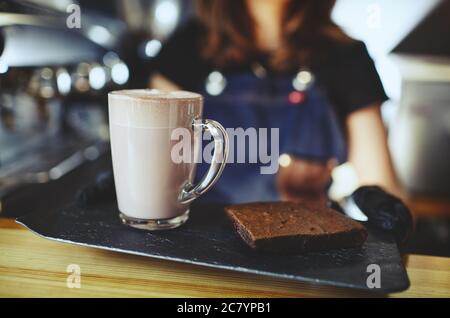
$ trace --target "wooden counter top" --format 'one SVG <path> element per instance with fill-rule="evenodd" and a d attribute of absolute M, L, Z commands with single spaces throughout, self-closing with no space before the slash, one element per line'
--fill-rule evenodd
<path fill-rule="evenodd" d="M 55 242 L 39 237 L 23 228 L 10 219 L 0 219 L 0 297 L 350 297 L 371 296 L 371 294 L 337 288 L 293 282 L 248 274 L 165 261 Z M 391 297 L 450 297 L 450 258 L 410 255 L 405 257 L 411 286 L 408 290 L 402 293 L 387 295 Z M 68 275 L 66 271 L 68 264 L 78 264 L 81 270 L 81 288 L 70 289 L 65 285 Z"/>

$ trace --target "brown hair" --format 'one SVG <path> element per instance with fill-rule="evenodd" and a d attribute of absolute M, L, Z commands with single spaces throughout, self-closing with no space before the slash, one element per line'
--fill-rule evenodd
<path fill-rule="evenodd" d="M 270 64 L 276 70 L 285 70 L 302 65 L 310 66 L 320 59 L 328 44 L 332 42 L 348 43 L 352 41 L 331 19 L 331 12 L 336 0 L 291 0 L 287 4 L 282 22 L 282 33 L 281 45 L 271 57 Z M 228 65 L 248 62 L 257 51 L 254 35 L 253 21 L 244 0 L 197 0 L 197 13 L 200 21 L 206 29 L 206 37 L 202 52 L 204 57 L 216 66 L 223 67 Z"/>

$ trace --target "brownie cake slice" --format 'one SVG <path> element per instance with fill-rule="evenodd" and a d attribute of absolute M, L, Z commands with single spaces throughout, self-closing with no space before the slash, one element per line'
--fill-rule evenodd
<path fill-rule="evenodd" d="M 231 219 L 238 234 L 251 247 L 260 250 L 299 253 L 349 247 L 357 247 L 362 245 L 367 237 L 367 232 L 364 226 L 332 209 L 327 207 L 323 203 L 310 201 L 298 202 L 254 203 L 226 206 L 225 210 Z"/>

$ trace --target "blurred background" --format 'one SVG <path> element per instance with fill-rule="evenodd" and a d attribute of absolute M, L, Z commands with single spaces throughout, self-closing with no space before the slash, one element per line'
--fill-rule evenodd
<path fill-rule="evenodd" d="M 107 92 L 114 89 L 147 87 L 155 57 L 168 37 L 176 27 L 193 14 L 193 2 L 178 0 L 118 0 L 112 1 L 32 0 L 0 1 L 0 216 L 15 216 L 44 209 L 58 208 L 71 200 L 74 192 L 90 179 L 97 170 L 104 167 L 109 152 L 107 114 Z M 382 112 L 389 134 L 390 146 L 396 170 L 404 188 L 409 195 L 409 204 L 417 218 L 416 232 L 405 251 L 413 253 L 450 256 L 450 0 L 338 0 L 333 13 L 334 20 L 350 35 L 365 42 L 378 70 L 390 100 L 383 105 Z M 349 168 L 344 165 L 335 170 L 330 196 L 339 197 L 352 190 L 356 182 Z M 77 28 L 76 13 L 81 12 L 81 27 Z"/>

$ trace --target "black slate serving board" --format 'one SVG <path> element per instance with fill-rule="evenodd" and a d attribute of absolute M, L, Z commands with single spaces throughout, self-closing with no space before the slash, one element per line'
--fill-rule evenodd
<path fill-rule="evenodd" d="M 362 247 L 312 253 L 301 255 L 277 255 L 258 252 L 247 247 L 235 233 L 221 206 L 192 206 L 189 221 L 181 227 L 173 230 L 153 232 L 138 230 L 122 225 L 118 215 L 116 203 L 112 203 L 92 208 L 82 208 L 72 205 L 57 213 L 33 213 L 18 219 L 17 221 L 37 234 L 49 239 L 103 249 L 193 264 L 264 275 L 286 279 L 384 293 L 398 292 L 409 288 L 409 281 L 395 241 L 387 235 L 370 229 L 368 239 Z M 381 288 L 369 289 L 366 284 L 367 277 L 371 274 L 366 271 L 369 264 L 378 264 L 381 269 Z"/>

